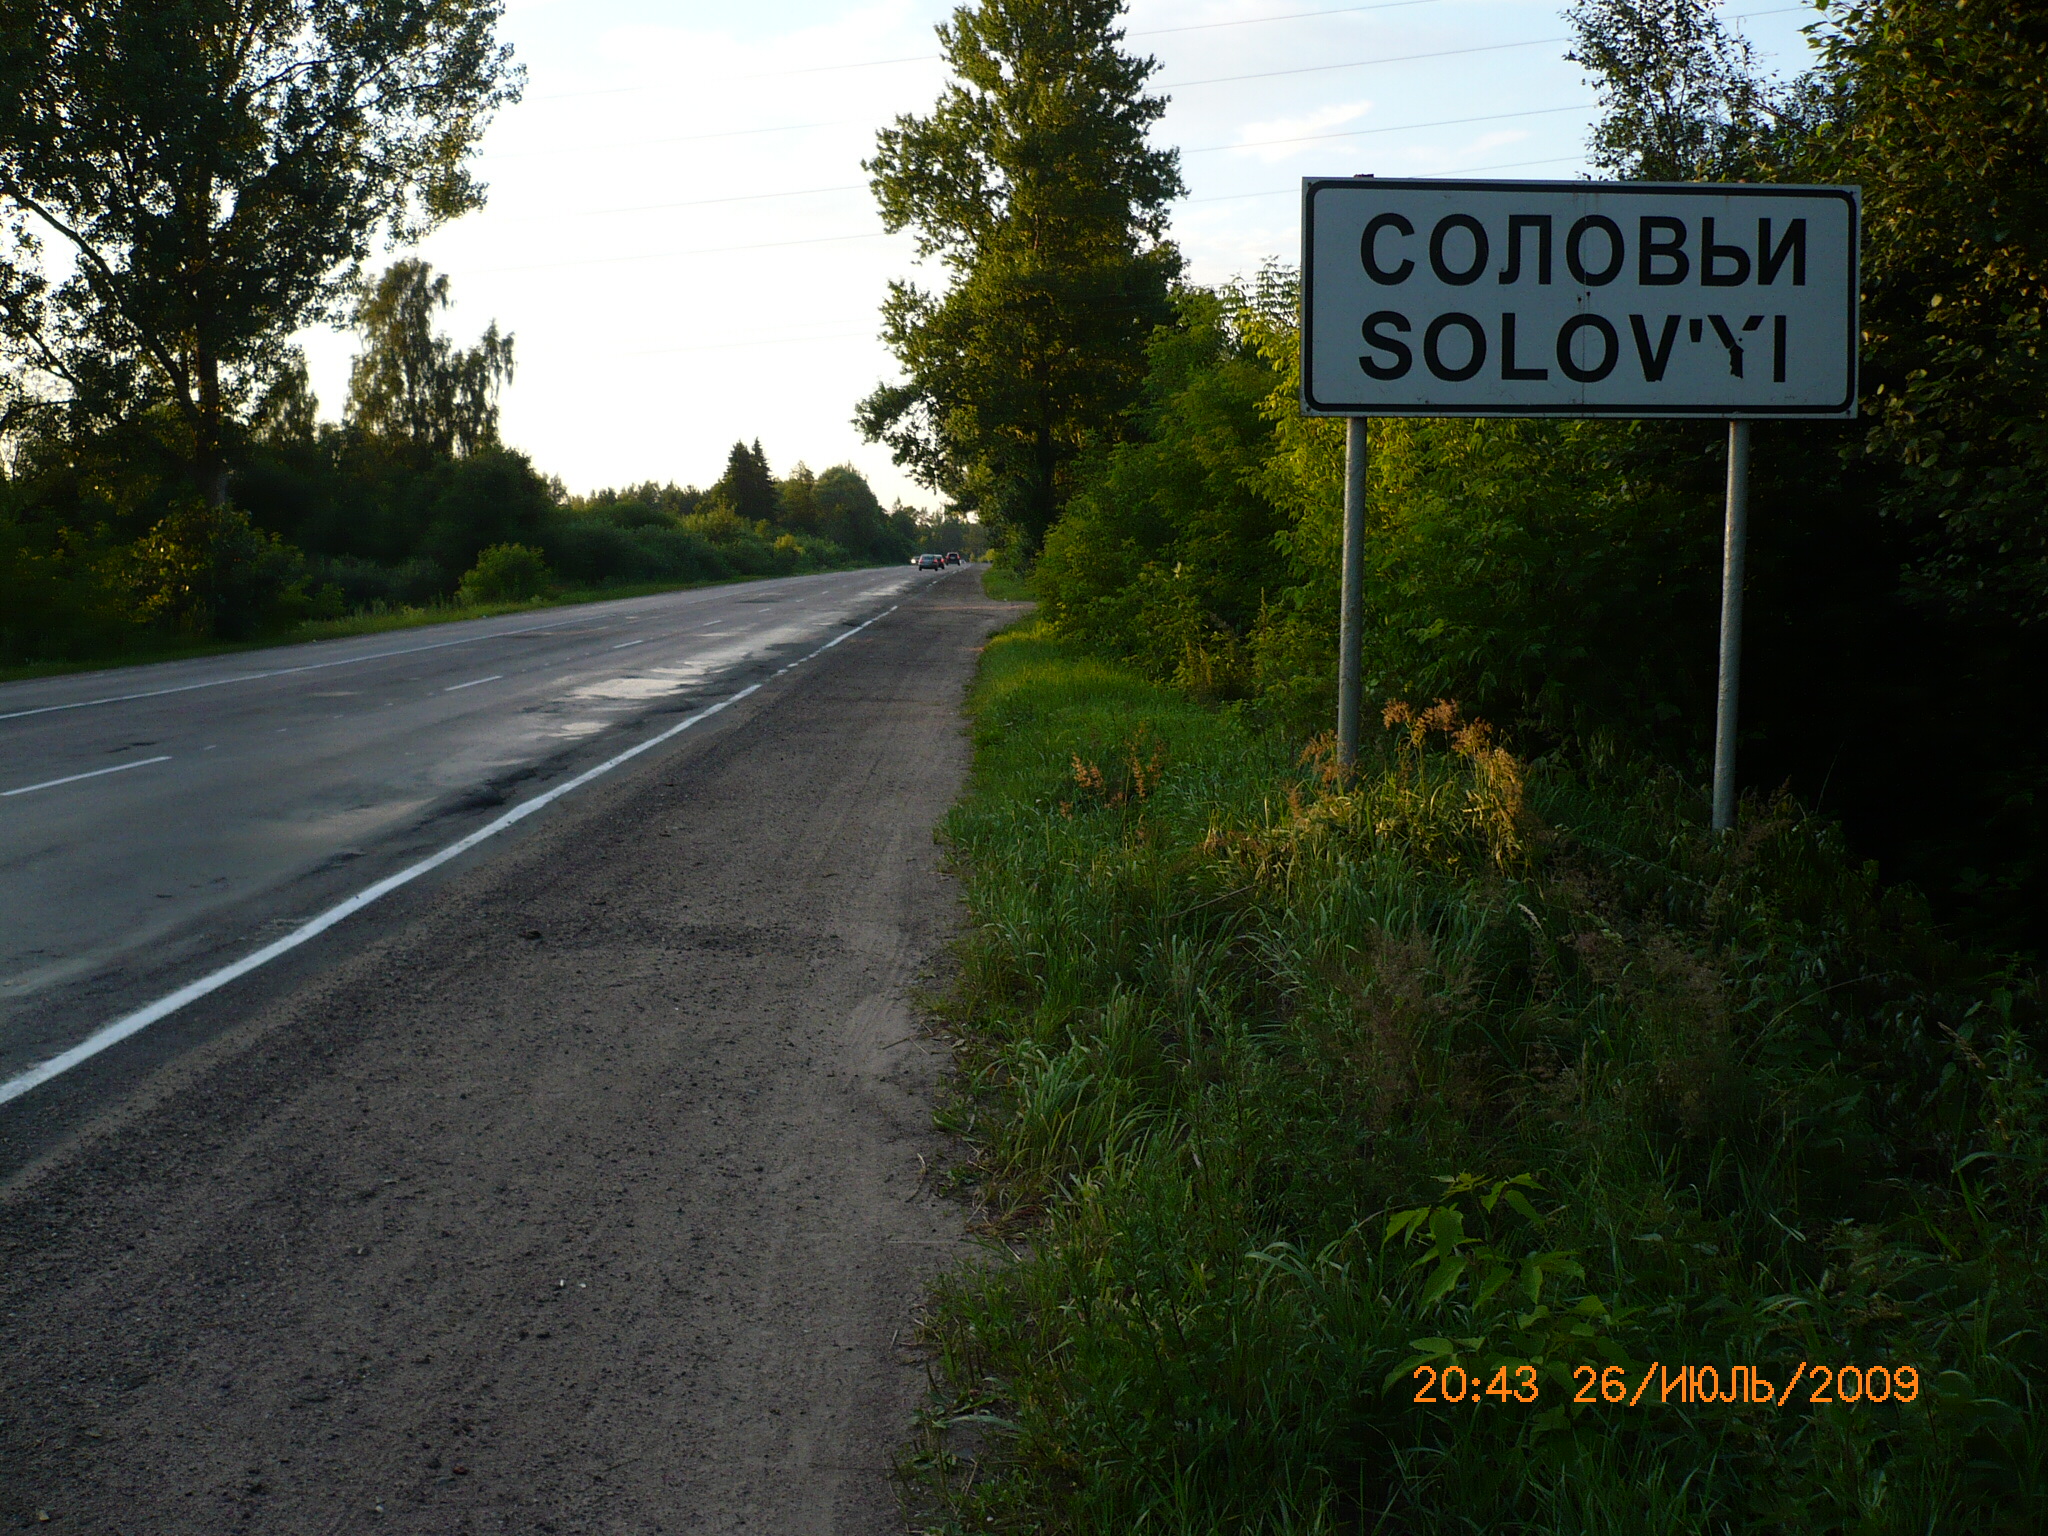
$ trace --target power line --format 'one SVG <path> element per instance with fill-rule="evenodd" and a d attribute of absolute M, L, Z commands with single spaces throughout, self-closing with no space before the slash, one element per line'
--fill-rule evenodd
<path fill-rule="evenodd" d="M 745 347 L 759 347 L 814 344 L 872 337 L 872 331 L 825 336 L 786 337 L 761 340 L 748 339 L 609 354 L 613 358 L 645 357 Z"/>
<path fill-rule="evenodd" d="M 1575 163 L 1583 156 L 1573 155 L 1485 166 L 1466 167 L 1444 172 L 1403 173 L 1399 179 L 1457 179 L 1485 172 L 1545 165 Z M 1245 200 L 1265 197 L 1301 195 L 1298 185 L 1246 193 L 1221 195 L 1184 199 L 1190 203 Z"/>
<path fill-rule="evenodd" d="M 1380 3 L 1207 23 L 1146 29 L 1126 34 L 1131 37 L 1155 36 L 1187 32 L 1401 8 L 1437 2 L 1433 0 L 1380 0 Z M 763 79 L 941 61 L 945 55 L 929 54 L 862 61 L 752 74 L 733 77 L 741 80 Z M 530 98 L 535 101 L 561 100 L 583 97 L 637 92 L 669 88 L 664 85 L 611 88 L 587 91 L 558 93 Z"/>
<path fill-rule="evenodd" d="M 1129 33 L 1131 37 L 1153 36 L 1202 30 L 1350 14 L 1398 8 L 1434 2 L 1436 0 L 1382 0 L 1380 3 L 1239 19 L 1141 30 Z"/>
<path fill-rule="evenodd" d="M 583 211 L 578 217 L 665 210 L 816 195 L 866 189 L 868 183 L 851 183 L 824 187 L 764 193 L 746 194 L 651 205 L 636 205 Z"/>
<path fill-rule="evenodd" d="M 1181 149 L 1182 154 L 1197 154 L 1315 142 L 1333 139 L 1497 121 L 1530 116 L 1592 110 L 1595 104 L 1575 104 L 1571 106 L 1536 109 L 1430 122 L 1380 126 L 1290 138 L 1249 141 L 1233 144 Z"/>
<path fill-rule="evenodd" d="M 1161 89 L 1170 90 L 1271 78 L 1282 78 L 1303 74 L 1469 55 L 1480 52 L 1506 50 L 1520 47 L 1550 45 L 1571 41 L 1567 38 L 1546 38 L 1341 63 L 1301 67 L 1179 82 L 1161 82 Z M 668 139 L 625 141 L 609 145 L 587 146 L 575 151 L 536 151 L 526 156 L 508 155 L 501 158 L 522 158 L 558 154 L 599 152 L 605 149 L 690 142 L 730 137 L 751 136 L 804 129 L 844 126 L 850 119 L 837 121 L 683 136 Z M 1279 21 L 1393 8 L 1434 2 L 1430 0 L 1392 0 L 1388 3 L 1323 11 L 1291 13 L 1279 17 L 1247 18 L 1241 21 L 1195 24 L 1186 27 L 1154 29 L 1141 35 L 1250 24 L 1263 21 Z M 817 70 L 793 71 L 787 73 L 797 74 L 919 61 L 939 57 L 935 55 L 909 59 L 870 61 L 844 65 L 822 66 Z M 1803 11 L 1805 6 L 1788 6 L 1730 16 L 1728 20 L 1736 22 Z M 597 211 L 602 213 L 648 211 L 701 204 L 688 203 L 655 205 Z M 1350 136 L 1344 133 L 1303 137 L 1299 139 L 1264 141 L 1277 144 Z M 1256 147 L 1252 145 L 1204 146 L 1184 153 L 1210 153 L 1232 148 Z M 572 95 L 592 95 L 613 94 L 656 88 L 652 87 L 623 87 L 618 90 L 567 94 Z M 1450 120 L 1443 124 L 1410 125 L 1416 127 L 1445 126 L 1464 121 L 1486 121 L 1490 118 L 1474 118 L 1467 120 Z M 1372 128 L 1350 131 L 1359 135 L 1397 130 L 1392 128 Z M 760 194 L 770 197 L 805 195 L 809 193 Z M 740 198 L 703 200 L 707 203 L 744 200 Z M 1539 115 L 1533 112 L 1525 114 L 1502 114 L 1498 116 Z M 849 188 L 836 187 L 817 191 L 837 191 Z M 558 97 L 542 97 L 535 100 L 565 99 Z"/>
<path fill-rule="evenodd" d="M 529 266 L 478 266 L 474 276 L 490 276 L 504 272 L 554 272 L 575 266 L 620 266 L 629 262 L 671 262 L 687 256 L 717 256 L 741 250 L 779 250 L 788 246 L 835 246 L 851 240 L 888 240 L 889 232 L 874 228 L 863 236 L 814 236 L 808 240 L 759 240 L 743 246 L 699 246 L 693 250 L 666 250 L 638 256 L 599 256 L 578 262 L 538 262 Z M 1580 156 L 1553 156 L 1548 160 L 1517 160 L 1503 166 L 1471 166 L 1450 172 L 1421 172 L 1421 181 L 1437 176 L 1468 176 L 1489 170 L 1521 170 L 1527 166 L 1562 166 Z M 1220 197 L 1190 197 L 1187 203 L 1238 203 L 1254 197 L 1292 197 L 1301 189 L 1294 186 L 1273 186 L 1257 193 L 1226 193 Z M 1403 127 L 1445 127 L 1440 123 L 1403 123 Z M 1455 119 L 1481 124 L 1490 119 Z M 617 356 L 642 356 L 637 352 L 622 352 Z M 1500 117 L 1516 117 L 1516 113 L 1501 113 Z"/>
<path fill-rule="evenodd" d="M 1392 132 L 1460 125 L 1563 112 L 1592 110 L 1596 104 L 1579 105 L 1503 113 L 1422 123 L 1385 125 L 1321 134 L 1180 149 L 1181 154 L 1200 154 L 1319 141 Z M 844 126 L 856 120 L 840 120 L 654 139 L 617 141 L 611 143 L 492 155 L 492 159 L 513 159 L 596 153 L 607 151 Z M 1426 0 L 1400 0 L 1402 4 L 1422 3 Z M 594 212 L 642 211 L 621 209 Z M 718 249 L 743 249 L 752 247 L 723 247 Z M 815 191 L 846 190 L 838 187 Z M 769 196 L 801 195 L 790 193 Z M 666 207 L 686 205 L 656 205 Z"/>
<path fill-rule="evenodd" d="M 1197 86 L 1293 76 L 1303 74 L 1435 59 L 1531 46 L 1551 45 L 1572 41 L 1567 37 L 1553 37 L 1429 52 L 1407 55 L 1259 72 L 1178 82 L 1164 81 L 1159 83 L 1160 90 L 1179 90 Z M 1807 6 L 1791 6 L 1728 17 L 1732 22 L 1807 10 Z"/>
<path fill-rule="evenodd" d="M 727 253 L 888 238 L 885 231 L 874 231 L 866 233 L 740 244 L 669 252 L 616 257 L 596 258 L 495 268 L 475 269 L 475 275 L 533 272 L 678 259 L 699 255 Z"/>
<path fill-rule="evenodd" d="M 863 332 L 818 336 L 777 338 L 766 340 L 741 340 L 656 349 L 610 355 L 618 358 L 670 355 L 745 347 L 821 344 L 869 337 L 872 333 Z M 1578 160 L 1578 155 L 1466 168 L 1448 172 L 1420 173 L 1413 179 L 1456 179 L 1484 172 L 1568 163 Z M 1187 200 L 1195 202 L 1239 200 L 1262 197 L 1299 195 L 1299 187 L 1286 187 L 1258 192 Z"/>
<path fill-rule="evenodd" d="M 887 238 L 886 232 L 874 231 L 868 233 L 744 243 L 658 253 L 572 260 L 480 269 L 477 275 L 556 270 L 679 259 L 698 255 L 719 254 Z M 1484 123 L 1591 109 L 1591 103 L 1414 123 L 1394 124 L 1295 138 L 1252 141 L 1238 144 L 1199 147 L 1183 151 L 1191 154 L 1324 141 L 1334 139 Z M 844 185 L 628 208 L 589 210 L 589 215 L 659 210 L 753 200 L 827 194 L 857 189 L 861 184 Z M 1198 202 L 1276 195 L 1290 189 L 1189 199 Z"/>
<path fill-rule="evenodd" d="M 658 211 L 864 190 L 868 183 L 848 183 L 815 188 L 727 196 L 650 205 L 634 205 L 582 211 L 579 217 Z M 1414 124 L 1388 125 L 1333 134 L 1308 136 L 1298 139 L 1269 140 L 1240 145 L 1208 146 L 1188 153 L 1205 153 L 1229 149 L 1314 141 L 1325 139 L 1476 123 L 1573 110 L 1586 110 L 1582 107 L 1561 107 Z"/>
<path fill-rule="evenodd" d="M 1358 61 L 1175 82 L 1159 82 L 1159 89 L 1171 90 L 1319 72 L 1466 55 L 1479 52 L 1570 42 L 1570 38 L 1556 37 Z M 942 55 L 932 54 L 838 64 L 731 77 L 743 80 L 768 79 L 942 60 Z M 1396 8 L 1396 4 L 1425 4 L 1427 0 L 1396 0 L 1391 4 L 1342 8 L 1330 11 L 1291 13 L 1278 17 L 1246 18 L 1241 21 L 1200 24 L 1129 34 L 1135 37 L 1224 26 L 1245 25 L 1361 11 Z M 629 93 L 673 88 L 666 84 L 553 94 L 529 99 L 540 101 Z M 1724 19 L 1735 22 L 1806 11 L 1804 5 L 1737 14 Z"/>
<path fill-rule="evenodd" d="M 596 153 L 608 150 L 647 147 L 788 132 L 831 127 L 846 126 L 850 120 L 832 121 L 705 133 L 654 139 L 637 139 L 600 144 L 560 147 L 527 151 L 493 152 L 487 157 L 496 160 L 525 159 L 564 155 Z"/>
<path fill-rule="evenodd" d="M 1367 60 L 1336 63 L 1175 82 L 1160 82 L 1161 90 L 1181 90 L 1201 86 L 1418 61 L 1566 42 L 1570 38 L 1542 38 L 1513 42 L 1484 45 Z"/>

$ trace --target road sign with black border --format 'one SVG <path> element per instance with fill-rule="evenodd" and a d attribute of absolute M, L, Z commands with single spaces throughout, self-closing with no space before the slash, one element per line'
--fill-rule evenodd
<path fill-rule="evenodd" d="M 1302 404 L 1308 415 L 1711 417 L 1737 419 L 1853 416 L 1857 408 L 1859 189 L 1849 187 L 1351 178 L 1305 178 L 1303 188 Z"/>

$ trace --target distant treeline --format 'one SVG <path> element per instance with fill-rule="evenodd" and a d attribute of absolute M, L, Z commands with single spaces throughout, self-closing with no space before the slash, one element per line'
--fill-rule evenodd
<path fill-rule="evenodd" d="M 758 444 L 733 444 L 725 474 L 707 489 L 652 483 L 573 496 L 514 451 L 495 445 L 472 455 L 413 464 L 331 428 L 315 439 L 268 447 L 235 482 L 235 500 L 263 527 L 304 550 L 313 588 L 333 587 L 346 607 L 423 601 L 449 595 L 483 549 L 514 543 L 540 551 L 558 582 L 576 589 L 659 581 L 700 581 L 907 558 L 920 539 L 916 513 L 884 510 L 859 471 L 843 464 L 815 474 L 802 464 L 778 480 Z"/>
<path fill-rule="evenodd" d="M 404 259 L 362 294 L 354 315 L 362 340 L 342 421 L 321 421 L 302 359 L 278 369 L 268 390 L 231 412 L 224 498 L 200 496 L 191 480 L 189 432 L 168 408 L 95 425 L 72 413 L 28 416 L 14 432 L 0 485 L 0 664 L 115 657 L 174 643 L 286 633 L 296 622 L 476 597 L 521 598 L 545 590 L 706 581 L 902 559 L 962 530 L 901 507 L 884 509 L 859 471 L 846 465 L 774 476 L 759 443 L 733 445 L 723 475 L 707 489 L 649 484 L 575 497 L 498 439 L 498 391 L 513 375 L 513 338 L 492 326 L 474 348 L 456 348 L 433 324 L 448 302 L 448 278 Z M 519 549 L 515 563 L 464 584 L 486 550 Z"/>

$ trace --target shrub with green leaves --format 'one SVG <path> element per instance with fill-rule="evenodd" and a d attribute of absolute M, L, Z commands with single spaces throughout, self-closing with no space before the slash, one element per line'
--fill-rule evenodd
<path fill-rule="evenodd" d="M 488 547 L 480 553 L 474 566 L 463 576 L 458 591 L 460 602 L 473 605 L 490 603 L 527 601 L 545 595 L 552 581 L 552 575 L 540 550 L 518 544 L 500 544 Z"/>
<path fill-rule="evenodd" d="M 289 623 L 306 613 L 303 558 L 296 548 L 254 526 L 246 513 L 231 504 L 211 505 L 193 496 L 175 502 L 171 510 L 124 554 L 135 616 L 142 622 L 191 639 L 242 639 Z"/>

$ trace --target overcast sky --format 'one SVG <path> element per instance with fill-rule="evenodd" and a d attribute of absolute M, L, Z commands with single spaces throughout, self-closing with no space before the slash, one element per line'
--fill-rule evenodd
<path fill-rule="evenodd" d="M 434 235 L 417 252 L 451 278 L 456 303 L 445 323 L 465 346 L 493 319 L 517 336 L 517 377 L 503 397 L 502 436 L 579 492 L 649 480 L 710 484 L 734 439 L 759 439 L 775 472 L 853 462 L 884 499 L 936 504 L 849 425 L 855 402 L 895 370 L 875 332 L 887 280 L 912 273 L 908 236 L 884 236 L 860 167 L 879 128 L 901 113 L 928 111 L 944 81 L 932 28 L 954 9 L 944 1 L 511 0 L 501 30 L 528 72 L 525 100 L 494 122 L 477 163 L 490 204 Z M 1344 7 L 1339 0 L 1132 0 L 1126 46 L 1160 61 L 1152 89 L 1171 98 L 1155 140 L 1180 147 L 1189 196 L 1174 209 L 1174 231 L 1195 281 L 1215 282 L 1297 253 L 1298 178 L 1311 174 L 1579 176 L 1594 96 L 1564 52 L 1558 0 L 1405 0 Z M 1724 11 L 1779 71 L 1804 68 L 1810 5 L 1730 0 Z M 353 338 L 323 330 L 303 337 L 325 416 L 340 414 Z"/>

